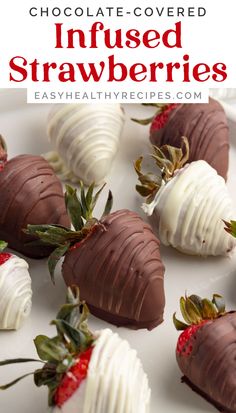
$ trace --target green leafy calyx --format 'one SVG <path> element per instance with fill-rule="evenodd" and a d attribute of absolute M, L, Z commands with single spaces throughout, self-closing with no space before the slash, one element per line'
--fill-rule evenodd
<path fill-rule="evenodd" d="M 50 274 L 54 283 L 54 274 L 55 268 L 60 258 L 64 256 L 68 250 L 79 243 L 92 233 L 97 226 L 102 226 L 101 222 L 93 216 L 93 212 L 99 197 L 105 185 L 103 185 L 94 195 L 94 183 L 85 191 L 82 181 L 80 184 L 80 194 L 78 195 L 77 190 L 66 184 L 65 200 L 66 208 L 74 228 L 73 230 L 59 225 L 28 225 L 26 230 L 24 232 L 39 239 L 31 243 L 34 244 L 47 244 L 55 247 L 55 249 L 49 258 L 48 263 Z M 111 191 L 109 191 L 104 211 L 101 218 L 110 213 L 112 206 L 113 200 Z"/>
<path fill-rule="evenodd" d="M 4 251 L 7 247 L 8 244 L 4 241 L 1 241 L 0 239 L 0 252 Z"/>
<path fill-rule="evenodd" d="M 7 148 L 6 143 L 2 136 L 0 134 L 0 171 L 3 170 L 4 166 L 7 161 Z"/>
<path fill-rule="evenodd" d="M 230 234 L 234 237 L 236 238 L 236 221 L 231 221 L 233 220 L 229 221 L 231 222 L 223 221 L 225 225 L 225 228 L 224 229 Z"/>
<path fill-rule="evenodd" d="M 214 294 L 211 301 L 206 298 L 202 298 L 196 295 L 186 296 L 180 298 L 180 308 L 181 312 L 184 322 L 177 319 L 175 312 L 173 316 L 173 321 L 175 326 L 177 330 L 186 330 L 189 326 L 201 324 L 205 320 L 213 320 L 225 314 L 226 314 L 225 308 L 225 304 L 222 295 Z"/>
<path fill-rule="evenodd" d="M 62 379 L 63 375 L 71 369 L 78 359 L 79 355 L 90 347 L 94 341 L 94 337 L 88 328 L 87 319 L 89 311 L 85 303 L 80 301 L 79 292 L 78 287 L 72 287 L 68 289 L 66 302 L 59 311 L 55 319 L 50 323 L 56 327 L 57 335 L 51 338 L 44 335 L 40 335 L 35 338 L 34 342 L 39 358 L 38 360 L 32 359 L 19 359 L 7 360 L 0 362 L 0 366 L 17 363 L 32 362 L 39 362 L 43 363 L 43 367 L 20 377 L 8 384 L 0 386 L 0 390 L 5 390 L 29 375 L 34 375 L 34 381 L 37 387 L 44 385 L 48 386 L 49 392 L 49 405 L 54 405 L 54 394 Z"/>
<path fill-rule="evenodd" d="M 156 110 L 154 114 L 150 117 L 145 119 L 141 119 L 131 118 L 131 120 L 143 126 L 151 124 L 156 117 L 167 110 L 170 105 L 169 104 L 149 103 L 143 103 L 142 105 L 156 108 Z"/>
<path fill-rule="evenodd" d="M 174 175 L 175 171 L 182 168 L 187 162 L 189 158 L 189 145 L 187 137 L 182 137 L 182 147 L 178 148 L 168 145 L 164 145 L 159 148 L 153 145 L 153 152 L 150 156 L 153 158 L 158 169 L 159 174 L 155 175 L 151 173 L 144 174 L 142 171 L 142 165 L 143 157 L 141 157 L 134 163 L 134 167 L 136 172 L 138 176 L 138 179 L 141 184 L 137 184 L 136 187 L 137 192 L 142 196 L 146 198 L 146 202 L 148 203 L 152 202 L 160 188 L 171 179 Z"/>

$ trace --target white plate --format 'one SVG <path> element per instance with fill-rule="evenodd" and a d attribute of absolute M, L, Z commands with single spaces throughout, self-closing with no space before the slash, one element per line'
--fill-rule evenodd
<path fill-rule="evenodd" d="M 216 412 L 213 407 L 180 382 L 181 375 L 175 360 L 175 346 L 178 335 L 172 323 L 172 313 L 178 309 L 178 299 L 185 291 L 210 297 L 215 291 L 224 295 L 229 309 L 236 307 L 235 281 L 236 271 L 236 256 L 229 258 L 210 258 L 204 259 L 191 257 L 183 255 L 170 248 L 162 248 L 162 255 L 166 268 L 165 283 L 166 297 L 165 320 L 163 324 L 150 332 L 145 330 L 133 331 L 122 328 L 118 329 L 119 334 L 128 340 L 137 351 L 142 361 L 144 368 L 148 375 L 152 393 L 151 413 L 199 413 Z M 55 315 L 59 306 L 64 302 L 66 289 L 59 271 L 55 288 L 51 283 L 46 266 L 46 260 L 41 261 L 29 260 L 31 273 L 33 281 L 33 307 L 31 315 L 21 330 L 17 332 L 0 332 L 0 359 L 16 357 L 35 356 L 34 346 L 32 340 L 38 334 L 54 335 L 54 328 L 49 326 L 49 322 Z M 120 208 L 129 208 L 140 213 L 141 198 L 134 192 L 136 177 L 131 163 L 141 154 L 149 151 L 148 129 L 135 124 L 129 120 L 131 115 L 141 117 L 150 114 L 150 110 L 137 105 L 125 105 L 127 120 L 124 131 L 121 147 L 108 180 L 107 187 L 112 188 L 115 202 L 113 210 Z M 12 110 L 9 106 L 0 112 L 0 132 L 7 140 L 10 157 L 24 153 L 41 154 L 50 149 L 46 134 L 46 121 L 49 105 L 29 105 L 23 104 L 22 91 L 17 94 L 17 106 L 16 96 L 12 96 Z M 47 388 L 38 389 L 34 386 L 32 378 L 28 378 L 14 387 L 0 394 L 0 413 L 12 413 L 16 410 L 20 413 L 43 413 L 47 411 Z M 231 122 L 231 146 L 228 186 L 236 206 L 236 125 Z M 28 365 L 9 366 L 0 368 L 0 383 L 4 383 L 27 371 L 33 370 L 34 366 Z M 99 329 L 109 325 L 91 316 L 91 328 Z M 4 98 L 0 96 L 0 109 L 4 108 Z M 101 205 L 106 193 L 98 204 Z M 117 327 L 109 326 L 116 332 Z"/>

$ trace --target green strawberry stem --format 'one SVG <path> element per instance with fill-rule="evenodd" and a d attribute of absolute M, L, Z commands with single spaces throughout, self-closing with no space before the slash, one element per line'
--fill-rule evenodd
<path fill-rule="evenodd" d="M 8 245 L 5 241 L 1 241 L 0 239 L 0 252 L 4 251 L 7 247 Z"/>
<path fill-rule="evenodd" d="M 5 141 L 1 135 L 0 136 L 0 172 L 3 168 L 5 163 L 6 163 L 7 159 L 7 147 Z"/>
<path fill-rule="evenodd" d="M 41 360 L 28 358 L 19 358 L 15 359 L 10 359 L 2 361 L 0 361 L 0 366 L 2 366 L 12 364 L 18 364 L 28 362 L 42 362 Z"/>
<path fill-rule="evenodd" d="M 169 145 L 164 145 L 159 148 L 153 145 L 153 154 L 150 155 L 154 160 L 157 167 L 158 175 L 150 173 L 143 174 L 142 169 L 142 165 L 143 157 L 139 157 L 134 164 L 134 167 L 141 185 L 137 183 L 136 188 L 137 192 L 142 196 L 146 198 L 146 203 L 151 203 L 162 186 L 166 184 L 174 175 L 175 171 L 182 168 L 187 162 L 189 158 L 189 145 L 187 137 L 182 137 L 182 147 L 180 148 L 173 147 Z"/>
<path fill-rule="evenodd" d="M 44 244 L 54 246 L 55 249 L 49 258 L 48 263 L 49 270 L 53 283 L 55 282 L 54 275 L 55 269 L 58 262 L 67 252 L 72 247 L 83 240 L 92 233 L 97 226 L 102 226 L 101 222 L 93 216 L 93 212 L 99 197 L 99 196 L 104 188 L 105 184 L 94 194 L 94 183 L 85 191 L 83 183 L 80 181 L 80 192 L 79 196 L 76 189 L 66 184 L 65 201 L 68 214 L 70 217 L 74 230 L 58 225 L 28 225 L 26 230 L 23 231 L 29 235 L 36 237 L 38 240 L 32 242 L 31 245 Z M 103 213 L 101 218 L 110 213 L 113 203 L 113 199 L 111 191 L 109 191 L 108 196 Z"/>
<path fill-rule="evenodd" d="M 232 235 L 232 236 L 236 238 L 236 221 L 232 221 L 232 220 L 229 222 L 223 220 L 223 221 L 225 225 L 225 231 Z"/>
<path fill-rule="evenodd" d="M 211 301 L 206 298 L 202 299 L 202 298 L 196 295 L 186 296 L 180 298 L 180 308 L 184 323 L 176 318 L 176 313 L 173 314 L 173 321 L 175 326 L 177 330 L 181 331 L 186 329 L 192 325 L 196 325 L 200 324 L 205 320 L 212 320 L 218 318 L 226 313 L 225 310 L 225 305 L 222 295 L 214 294 Z"/>
<path fill-rule="evenodd" d="M 141 105 L 150 107 L 154 107 L 157 109 L 154 114 L 150 118 L 142 119 L 131 118 L 131 120 L 139 124 L 144 126 L 152 123 L 156 116 L 163 112 L 168 108 L 169 104 L 148 103 L 147 103 L 144 103 Z"/>
<path fill-rule="evenodd" d="M 20 377 L 7 384 L 0 386 L 0 390 L 5 390 L 12 386 L 29 375 L 34 375 L 34 381 L 37 387 L 44 385 L 48 386 L 49 392 L 49 405 L 54 405 L 54 395 L 57 388 L 60 383 L 63 376 L 75 363 L 79 355 L 90 347 L 91 347 L 95 339 L 93 335 L 88 328 L 87 321 L 89 312 L 85 303 L 80 301 L 79 290 L 75 285 L 74 287 L 68 288 L 66 302 L 61 308 L 58 313 L 55 320 L 50 323 L 56 326 L 57 335 L 52 338 L 42 335 L 36 337 L 34 342 L 39 359 L 35 359 L 25 358 L 27 359 L 18 358 L 10 360 L 1 361 L 0 366 L 18 363 L 33 362 L 39 362 L 43 363 L 43 367 Z"/>

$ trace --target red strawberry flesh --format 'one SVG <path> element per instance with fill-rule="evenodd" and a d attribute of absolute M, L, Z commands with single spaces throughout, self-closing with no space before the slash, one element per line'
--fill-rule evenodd
<path fill-rule="evenodd" d="M 179 355 L 184 356 L 189 356 L 193 350 L 192 341 L 191 339 L 194 338 L 194 337 L 197 332 L 205 323 L 209 322 L 209 320 L 205 320 L 200 323 L 201 324 L 193 325 L 189 326 L 187 329 L 183 331 L 179 337 L 177 344 L 176 351 Z"/>
<path fill-rule="evenodd" d="M 150 130 L 151 133 L 158 130 L 162 129 L 166 124 L 168 121 L 171 111 L 175 109 L 177 106 L 177 104 L 171 104 L 167 106 L 166 107 L 162 112 L 157 114 L 153 120 L 151 125 Z"/>
<path fill-rule="evenodd" d="M 12 254 L 8 253 L 6 253 L 2 252 L 1 254 L 0 252 L 0 265 L 2 265 L 11 258 Z"/>
<path fill-rule="evenodd" d="M 64 375 L 60 384 L 57 389 L 54 397 L 54 401 L 57 406 L 61 407 L 74 393 L 79 387 L 81 383 L 87 376 L 88 368 L 92 353 L 93 348 L 91 347 L 80 354 L 72 368 Z"/>

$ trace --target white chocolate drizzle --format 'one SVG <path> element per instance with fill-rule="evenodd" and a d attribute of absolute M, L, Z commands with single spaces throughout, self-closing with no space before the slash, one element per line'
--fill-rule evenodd
<path fill-rule="evenodd" d="M 26 261 L 14 255 L 12 255 L 7 261 L 0 266 L 0 329 L 6 330 L 11 329 L 16 330 L 20 328 L 25 319 L 29 316 L 31 309 L 31 300 L 32 296 L 31 283 L 31 279 L 28 270 L 28 265 Z"/>
<path fill-rule="evenodd" d="M 135 350 L 131 349 L 127 341 L 123 340 L 109 329 L 98 332 L 89 366 L 87 377 L 76 392 L 63 404 L 61 408 L 56 407 L 51 410 L 54 413 L 148 413 L 150 404 L 150 390 L 147 377 L 144 372 L 140 361 Z"/>
<path fill-rule="evenodd" d="M 102 105 L 94 104 L 58 104 L 53 107 L 48 119 L 48 135 L 54 149 L 55 150 L 44 155 L 61 179 L 75 182 L 81 180 L 88 185 L 94 182 L 98 184 L 102 182 L 111 168 L 113 160 L 118 150 L 122 130 L 124 121 L 124 112 L 119 104 L 106 104 Z"/>
<path fill-rule="evenodd" d="M 152 221 L 155 228 L 161 241 L 165 245 L 170 245 L 183 252 L 188 254 L 205 256 L 212 255 L 226 255 L 236 246 L 236 240 L 224 230 L 224 225 L 223 220 L 229 221 L 235 217 L 233 206 L 224 179 L 218 175 L 216 171 L 206 161 L 195 161 L 176 172 L 175 176 L 165 185 L 161 187 L 154 200 L 151 204 L 144 204 L 143 208 L 147 215 L 152 215 Z"/>

